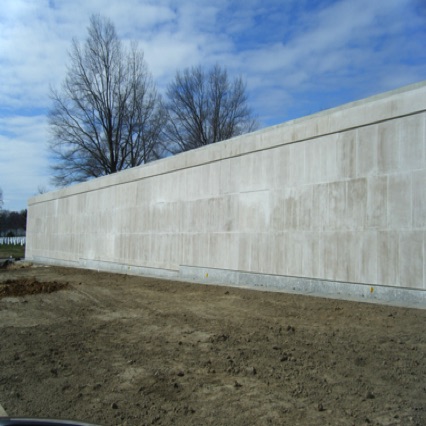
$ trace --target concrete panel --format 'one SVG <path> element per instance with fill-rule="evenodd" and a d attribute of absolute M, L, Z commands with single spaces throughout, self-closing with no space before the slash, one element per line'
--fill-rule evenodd
<path fill-rule="evenodd" d="M 286 245 L 286 250 L 287 270 L 287 274 L 291 276 L 303 276 L 304 266 L 304 239 L 302 234 L 294 231 L 287 233 L 288 242 L 287 240 Z"/>
<path fill-rule="evenodd" d="M 258 189 L 267 190 L 274 188 L 275 180 L 275 170 L 276 164 L 274 156 L 275 156 L 277 149 L 273 149 L 271 150 L 267 150 L 261 151 L 257 153 L 257 169 L 254 173 L 255 176 L 257 176 L 257 180 L 263 184 L 257 187 Z"/>
<path fill-rule="evenodd" d="M 270 198 L 269 191 L 258 191 L 256 192 L 246 192 L 239 194 L 238 201 L 238 227 L 241 232 L 248 232 L 252 231 L 257 232 L 265 232 L 269 229 L 271 213 L 269 204 Z"/>
<path fill-rule="evenodd" d="M 179 253 L 181 254 L 180 261 L 182 265 L 201 265 L 199 258 L 200 254 L 204 256 L 208 256 L 208 252 L 209 246 L 205 247 L 200 240 L 200 234 L 181 234 L 180 239 Z M 199 250 L 203 250 L 204 252 L 205 253 L 200 253 Z M 205 251 L 204 250 L 208 250 L 206 254 Z M 208 239 L 207 242 L 208 245 Z"/>
<path fill-rule="evenodd" d="M 317 292 L 322 287 L 338 295 L 342 288 L 372 299 L 383 297 L 391 286 L 396 296 L 403 297 L 396 290 L 416 287 L 416 292 L 408 291 L 411 296 L 425 290 L 426 180 L 426 82 L 423 83 L 323 112 L 129 170 L 33 198 L 29 202 L 26 256 L 31 260 L 122 272 L 184 277 L 177 271 L 223 271 L 217 275 L 237 280 L 234 284 L 250 283 L 261 288 L 297 289 Z"/>
<path fill-rule="evenodd" d="M 331 280 L 337 280 L 337 266 L 339 262 L 339 258 L 337 250 L 337 245 L 338 233 L 333 231 L 323 232 L 322 231 L 320 240 L 319 257 L 320 258 L 319 265 L 319 277 L 326 277 Z"/>
<path fill-rule="evenodd" d="M 368 201 L 367 190 L 367 179 L 363 178 L 355 179 L 347 181 L 347 196 L 343 227 L 349 230 L 349 229 L 362 231 L 365 227 L 367 212 L 367 205 Z"/>
<path fill-rule="evenodd" d="M 342 232 L 336 233 L 336 248 L 337 252 L 336 279 L 337 281 L 350 282 L 360 282 L 359 266 L 360 262 L 360 241 L 355 232 L 350 232 L 346 231 Z"/>
<path fill-rule="evenodd" d="M 319 271 L 320 253 L 320 234 L 317 232 L 304 232 L 302 236 L 303 244 L 302 250 L 303 254 L 302 274 L 299 276 L 308 277 L 319 277 L 320 275 Z"/>
<path fill-rule="evenodd" d="M 297 203 L 297 229 L 303 231 L 307 231 L 312 229 L 313 201 L 313 187 L 310 185 L 303 185 L 298 188 Z"/>
<path fill-rule="evenodd" d="M 319 182 L 317 183 L 335 181 L 338 173 L 337 168 L 337 141 L 339 136 L 336 134 L 333 135 L 329 135 L 325 137 L 320 137 L 317 142 L 321 145 L 321 152 L 319 165 L 320 171 Z"/>
<path fill-rule="evenodd" d="M 400 271 L 401 283 L 404 287 L 424 289 L 423 269 L 424 263 L 424 253 L 423 251 L 424 241 L 423 233 L 413 231 L 401 233 L 399 249 Z"/>
<path fill-rule="evenodd" d="M 378 241 L 377 232 L 373 231 L 371 232 L 365 232 L 360 240 L 359 263 L 359 282 L 362 283 L 378 284 Z"/>
<path fill-rule="evenodd" d="M 289 159 L 289 174 L 288 178 L 287 185 L 292 186 L 298 186 L 305 183 L 305 143 L 300 143 L 298 144 L 291 144 L 288 149 Z"/>
<path fill-rule="evenodd" d="M 347 183 L 344 179 L 344 181 L 336 181 L 328 184 L 328 206 L 327 225 L 327 229 L 331 230 L 338 229 L 345 229 L 344 223 L 346 222 L 347 196 Z"/>
<path fill-rule="evenodd" d="M 425 131 L 426 133 L 425 124 L 425 113 L 418 114 L 401 119 L 402 122 L 400 126 L 400 156 L 401 168 L 406 171 L 424 168 L 425 162 Z"/>
<path fill-rule="evenodd" d="M 271 269 L 270 273 L 278 275 L 287 275 L 287 251 L 285 245 L 287 238 L 286 233 L 282 232 L 275 232 L 270 235 L 269 238 L 270 245 L 273 256 L 271 256 Z"/>
<path fill-rule="evenodd" d="M 245 271 L 251 271 L 251 256 L 252 251 L 251 244 L 251 233 L 241 233 L 240 231 L 239 236 L 238 259 L 238 270 Z"/>
<path fill-rule="evenodd" d="M 407 174 L 388 175 L 387 187 L 388 191 L 387 190 L 388 207 L 387 211 L 388 215 L 388 226 L 392 229 L 410 228 L 412 225 L 412 198 L 411 175 Z"/>
<path fill-rule="evenodd" d="M 282 205 L 283 225 L 283 230 L 292 230 L 297 229 L 298 218 L 297 215 L 297 189 L 290 187 L 280 192 L 283 194 L 282 202 L 281 207 Z"/>
<path fill-rule="evenodd" d="M 417 172 L 413 173 L 412 178 L 412 191 L 411 196 L 413 203 L 413 228 L 417 228 L 426 229 L 426 170 L 422 170 Z"/>
<path fill-rule="evenodd" d="M 400 261 L 399 257 L 400 253 L 399 234 L 398 232 L 390 231 L 379 231 L 377 235 L 378 237 L 378 252 L 377 256 L 378 268 L 378 283 L 391 286 L 399 286 L 401 282 L 400 279 Z"/>
<path fill-rule="evenodd" d="M 210 170 L 209 173 L 210 180 L 209 183 L 209 196 L 212 197 L 216 197 L 222 194 L 221 189 L 220 174 L 221 170 L 221 166 L 220 162 L 216 162 L 208 165 Z"/>
<path fill-rule="evenodd" d="M 271 268 L 272 247 L 270 243 L 269 236 L 265 233 L 252 233 L 250 242 L 251 244 L 251 259 L 250 270 L 261 273 L 270 272 Z"/>
<path fill-rule="evenodd" d="M 355 129 L 351 131 L 343 132 L 338 135 L 336 143 L 336 163 L 337 171 L 336 171 L 338 179 L 345 179 L 354 178 L 356 175 L 356 163 L 357 159 L 356 150 L 356 141 L 357 133 Z"/>
<path fill-rule="evenodd" d="M 273 233 L 280 232 L 284 230 L 284 222 L 283 207 L 285 200 L 285 196 L 286 192 L 284 191 L 277 190 L 269 192 L 270 224 L 269 231 Z"/>
<path fill-rule="evenodd" d="M 235 172 L 234 168 L 235 164 L 235 159 L 225 159 L 218 163 L 219 167 L 219 173 L 217 176 L 219 183 L 219 190 L 220 194 L 226 194 L 235 192 L 236 187 L 236 183 L 234 178 Z"/>
<path fill-rule="evenodd" d="M 370 176 L 367 181 L 367 219 L 366 217 L 367 224 L 367 228 L 376 228 L 385 229 L 388 223 L 387 212 L 388 203 L 387 202 L 387 184 L 388 180 L 387 176 Z"/>
<path fill-rule="evenodd" d="M 274 188 L 279 190 L 284 188 L 289 185 L 290 173 L 290 145 L 284 145 L 278 149 L 274 150 L 274 167 L 275 173 Z"/>
<path fill-rule="evenodd" d="M 328 184 L 319 184 L 313 186 L 312 190 L 313 194 L 312 205 L 312 229 L 315 230 L 323 231 L 328 229 L 329 203 L 329 198 L 328 194 L 329 188 Z"/>
<path fill-rule="evenodd" d="M 321 174 L 320 161 L 321 157 L 322 145 L 318 139 L 313 139 L 305 142 L 305 178 L 306 184 L 315 184 L 321 181 Z"/>
<path fill-rule="evenodd" d="M 272 158 L 268 155 L 263 154 L 257 152 L 242 156 L 236 161 L 237 165 L 235 172 L 238 184 L 239 191 L 243 192 L 256 191 L 260 191 L 269 189 L 271 184 L 271 179 L 266 178 L 268 174 L 267 169 L 274 167 Z"/>
<path fill-rule="evenodd" d="M 400 167 L 399 163 L 400 161 L 400 120 L 396 120 L 392 121 L 387 121 L 378 125 L 378 173 L 390 173 L 398 171 Z"/>
<path fill-rule="evenodd" d="M 426 290 L 426 232 L 421 232 L 423 235 L 423 290 Z"/>

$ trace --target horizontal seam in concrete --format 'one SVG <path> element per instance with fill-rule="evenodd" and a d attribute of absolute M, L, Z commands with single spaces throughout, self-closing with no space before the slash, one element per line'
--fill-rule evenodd
<path fill-rule="evenodd" d="M 36 256 L 30 260 L 36 263 L 51 265 L 60 265 L 65 266 L 65 264 L 71 264 L 78 268 L 82 266 L 82 262 L 86 262 L 103 264 L 118 265 L 125 268 L 148 269 L 165 271 L 177 273 L 179 270 L 179 265 L 176 265 L 176 269 L 157 266 L 143 266 L 135 264 L 123 263 L 118 261 L 106 260 L 101 260 L 91 259 L 79 257 L 78 260 L 70 260 L 64 261 L 57 258 L 50 257 L 44 256 Z"/>
<path fill-rule="evenodd" d="M 85 189 L 51 199 L 36 201 L 29 200 L 28 205 L 34 205 L 41 204 L 55 200 L 70 198 L 83 193 L 88 193 L 95 192 L 100 190 L 127 184 L 130 182 L 138 182 L 156 176 L 162 176 L 178 172 L 186 169 L 187 170 L 205 165 L 217 163 L 226 159 L 238 158 L 259 152 L 271 150 L 286 145 L 292 145 L 320 138 L 347 132 L 358 129 L 387 122 L 394 120 L 417 115 L 426 112 L 426 109 L 422 109 L 414 112 L 388 117 L 387 118 L 345 128 L 326 133 L 319 133 L 315 135 L 288 142 L 284 142 L 261 148 L 255 149 L 245 152 L 237 154 L 233 154 L 223 157 L 208 161 L 202 161 L 196 164 L 190 166 L 186 165 L 174 168 L 170 170 L 132 179 L 122 182 L 108 184 L 91 189 Z M 106 175 L 101 177 L 114 176 L 112 175 Z M 122 171 L 133 170 L 131 169 L 127 169 Z M 151 163 L 146 163 L 151 165 L 156 162 Z"/>
<path fill-rule="evenodd" d="M 211 267 L 202 266 L 186 265 L 181 264 L 180 267 L 185 268 L 202 269 L 209 270 L 213 270 L 221 272 L 227 272 L 243 274 L 256 275 L 260 277 L 264 277 L 266 276 L 280 278 L 287 278 L 294 279 L 307 280 L 319 282 L 323 282 L 338 283 L 355 285 L 364 286 L 376 287 L 400 290 L 401 289 L 415 292 L 420 291 L 425 291 L 421 288 L 411 287 L 402 287 L 389 285 L 385 285 L 377 283 L 360 282 L 335 280 L 325 278 L 311 277 L 307 276 L 287 275 L 274 274 L 266 273 L 235 269 L 226 269 Z"/>
<path fill-rule="evenodd" d="M 132 267 L 142 269 L 152 269 L 168 271 L 177 272 L 179 269 L 178 264 L 176 269 L 170 268 L 151 266 L 145 266 L 147 265 L 142 266 L 134 264 L 118 262 L 119 261 L 105 260 L 100 260 L 83 258 L 79 258 L 79 260 L 77 263 L 81 261 L 95 262 L 101 263 L 105 263 L 123 266 L 128 267 Z"/>
<path fill-rule="evenodd" d="M 193 271 L 196 275 L 190 275 L 189 280 L 200 284 L 211 285 L 222 285 L 228 287 L 244 288 L 263 291 L 274 291 L 278 292 L 351 301 L 373 303 L 420 309 L 426 309 L 426 293 L 423 289 L 409 288 L 404 288 L 386 285 L 357 283 L 304 277 L 298 277 L 247 272 L 242 272 L 206 267 L 191 267 L 184 267 Z M 180 281 L 188 281 L 188 276 L 182 276 Z M 249 278 L 260 279 L 258 284 Z M 350 289 L 359 288 L 359 294 Z M 233 275 L 230 280 L 229 274 Z"/>

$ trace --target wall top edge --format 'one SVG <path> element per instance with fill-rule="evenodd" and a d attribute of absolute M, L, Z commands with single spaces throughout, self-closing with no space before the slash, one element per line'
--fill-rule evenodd
<path fill-rule="evenodd" d="M 32 197 L 28 201 L 29 206 L 100 189 L 171 172 L 187 168 L 193 167 L 272 148 L 287 144 L 300 142 L 330 134 L 346 131 L 357 127 L 361 127 L 395 118 L 426 111 L 426 80 L 421 82 L 352 102 L 330 109 L 282 123 L 224 141 L 126 170 L 61 189 Z"/>

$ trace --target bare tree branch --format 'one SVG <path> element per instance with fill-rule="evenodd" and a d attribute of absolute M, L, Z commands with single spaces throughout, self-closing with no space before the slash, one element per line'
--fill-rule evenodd
<path fill-rule="evenodd" d="M 167 92 L 167 101 L 165 106 L 168 114 L 168 122 L 165 128 L 166 143 L 169 151 L 175 153 L 192 149 L 227 139 L 257 129 L 257 123 L 252 114 L 248 104 L 245 85 L 241 77 L 230 81 L 226 70 L 217 65 L 206 72 L 200 67 L 188 68 L 181 72 L 177 72 L 174 80 L 169 86 Z"/>
<path fill-rule="evenodd" d="M 161 148 L 160 137 L 165 120 L 165 115 L 162 111 L 161 101 L 144 60 L 143 54 L 134 43 L 130 49 L 123 49 L 111 20 L 95 15 L 91 17 L 87 40 L 82 46 L 74 40 L 69 54 L 70 62 L 65 79 L 60 91 L 51 89 L 52 108 L 49 115 L 49 121 L 52 137 L 49 147 L 57 161 L 52 167 L 55 185 L 62 186 L 115 172 L 142 164 L 156 159 Z"/>

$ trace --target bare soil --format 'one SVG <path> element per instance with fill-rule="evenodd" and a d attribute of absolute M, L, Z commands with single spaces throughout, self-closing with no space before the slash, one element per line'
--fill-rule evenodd
<path fill-rule="evenodd" d="M 10 416 L 75 419 L 103 425 L 426 425 L 426 311 L 217 286 L 208 286 L 66 268 L 28 266 L 23 268 L 5 268 L 0 271 L 0 403 Z"/>

